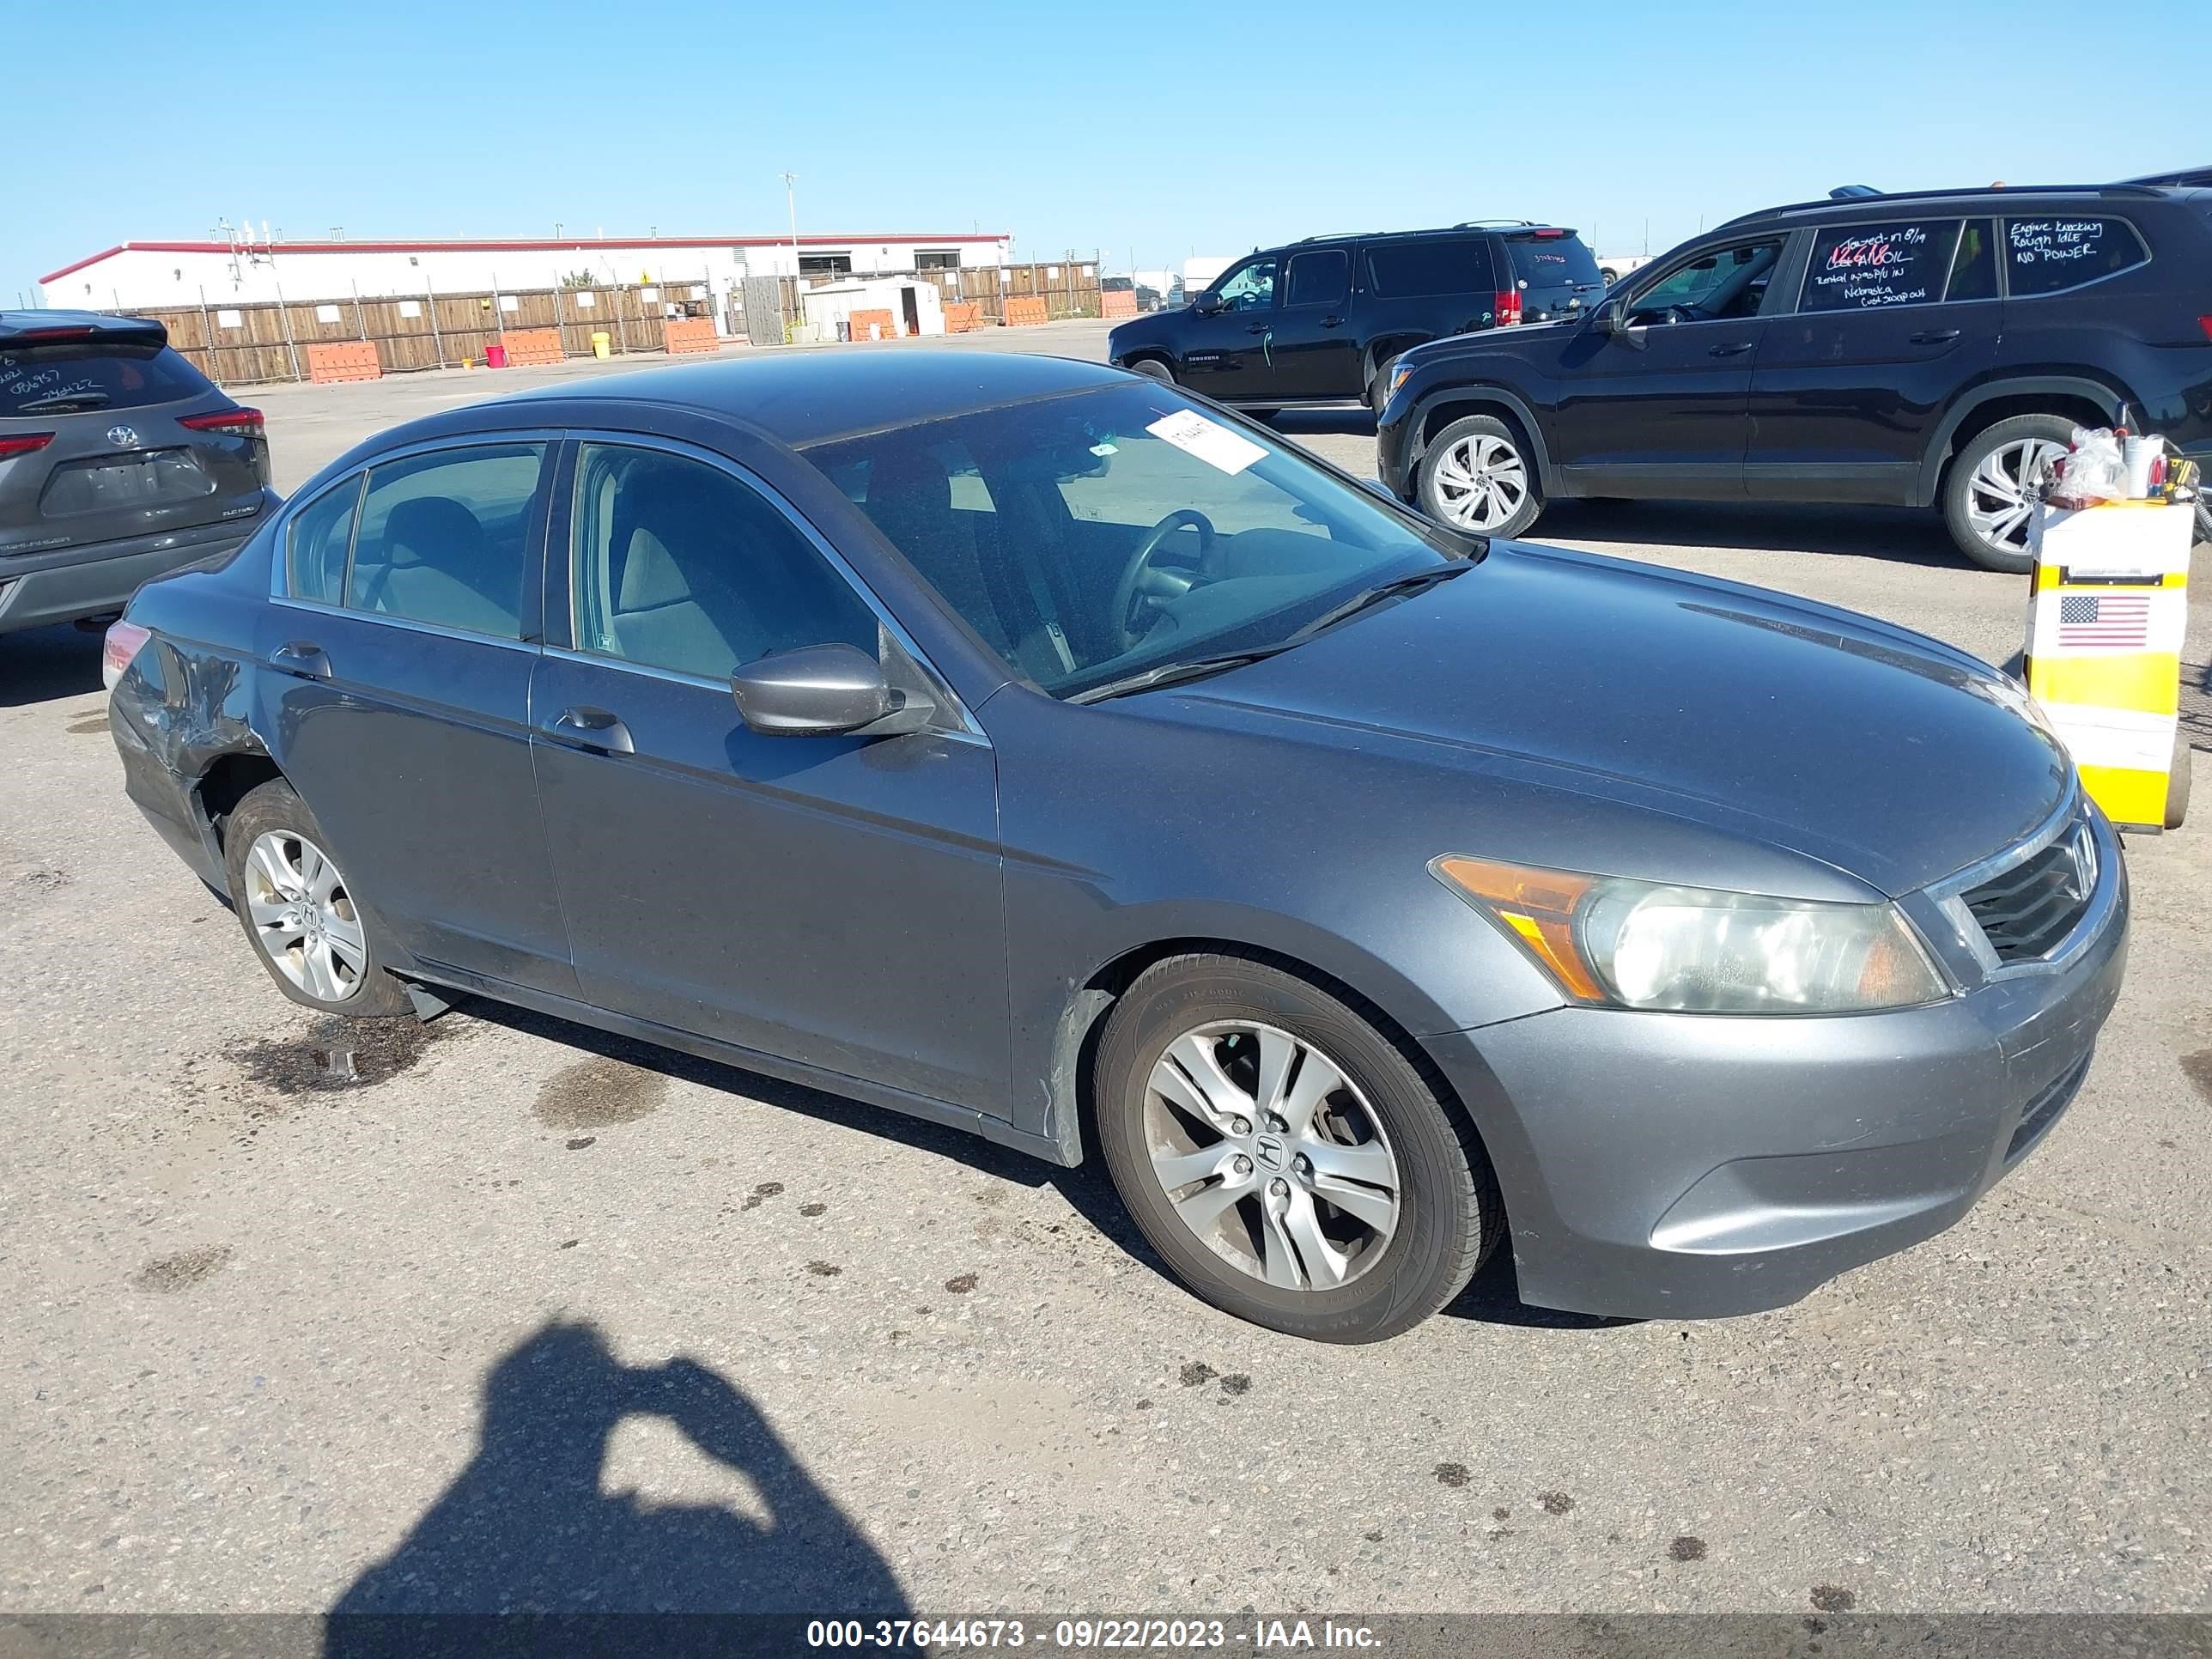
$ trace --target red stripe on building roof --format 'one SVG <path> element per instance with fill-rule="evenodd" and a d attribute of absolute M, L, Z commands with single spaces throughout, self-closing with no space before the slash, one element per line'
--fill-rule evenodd
<path fill-rule="evenodd" d="M 457 252 L 577 252 L 616 249 L 787 246 L 794 240 L 788 235 L 733 235 L 671 238 L 515 239 L 392 241 L 367 240 L 322 241 L 295 240 L 239 244 L 240 249 L 256 253 L 326 253 L 352 252 L 406 253 Z M 1010 233 L 915 233 L 901 231 L 842 234 L 804 234 L 796 239 L 800 246 L 849 248 L 869 244 L 986 244 L 1010 240 Z M 125 252 L 227 254 L 234 251 L 231 244 L 211 241 L 127 241 L 75 262 L 39 279 L 41 284 L 50 283 Z"/>

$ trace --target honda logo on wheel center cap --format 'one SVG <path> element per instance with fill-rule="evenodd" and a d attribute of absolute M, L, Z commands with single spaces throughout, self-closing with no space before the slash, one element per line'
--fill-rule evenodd
<path fill-rule="evenodd" d="M 1263 1135 L 1254 1142 L 1255 1153 L 1258 1161 L 1268 1170 L 1279 1170 L 1284 1166 L 1285 1149 L 1283 1142 L 1274 1137 Z"/>

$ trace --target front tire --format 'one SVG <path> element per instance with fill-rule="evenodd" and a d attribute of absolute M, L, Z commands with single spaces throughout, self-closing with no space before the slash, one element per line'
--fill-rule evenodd
<path fill-rule="evenodd" d="M 1424 510 L 1442 522 L 1460 530 L 1509 538 L 1519 535 L 1535 521 L 1544 505 L 1522 436 L 1504 421 L 1486 414 L 1465 417 L 1446 427 L 1425 449 L 1418 470 L 1418 497 Z"/>
<path fill-rule="evenodd" d="M 326 851 L 327 839 L 290 784 L 278 778 L 250 791 L 229 816 L 223 836 L 230 900 L 258 960 L 285 996 L 323 1012 L 366 1018 L 396 1015 L 410 1010 L 404 985 L 384 969 L 364 915 L 343 873 Z"/>
<path fill-rule="evenodd" d="M 1193 954 L 1164 960 L 1139 976 L 1118 1001 L 1102 1035 L 1093 1076 L 1100 1140 L 1116 1188 L 1146 1237 L 1189 1288 L 1225 1312 L 1288 1334 L 1338 1343 L 1372 1342 L 1401 1334 L 1445 1305 L 1462 1288 L 1502 1236 L 1504 1215 L 1491 1168 L 1475 1137 L 1440 1099 L 1440 1086 L 1368 1020 L 1338 999 L 1280 969 L 1242 957 Z"/>
<path fill-rule="evenodd" d="M 1953 459 L 1945 480 L 1942 508 L 1955 544 L 1975 564 L 1995 572 L 2021 574 L 2031 569 L 2034 560 L 2027 540 L 2036 499 L 2053 461 L 2067 452 L 2075 422 L 2060 415 L 2026 415 L 1998 422 L 1975 436 Z"/>
<path fill-rule="evenodd" d="M 1130 371 L 1170 385 L 1176 384 L 1176 378 L 1172 369 L 1168 364 L 1156 358 L 1146 357 L 1135 360 L 1127 365 Z"/>

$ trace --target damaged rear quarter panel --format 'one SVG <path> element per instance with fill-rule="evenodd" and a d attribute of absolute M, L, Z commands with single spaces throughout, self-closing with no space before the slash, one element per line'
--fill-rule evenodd
<path fill-rule="evenodd" d="M 204 879 L 220 888 L 225 881 L 216 831 L 199 798 L 198 785 L 219 760 L 239 754 L 272 758 L 252 722 L 257 614 L 263 606 L 275 525 L 265 526 L 222 565 L 191 570 L 148 584 L 133 599 L 125 615 L 154 635 L 118 681 L 111 699 L 111 726 L 124 769 L 125 792 L 164 838 Z"/>

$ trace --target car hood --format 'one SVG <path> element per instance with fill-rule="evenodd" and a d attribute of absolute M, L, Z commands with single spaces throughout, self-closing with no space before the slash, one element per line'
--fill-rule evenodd
<path fill-rule="evenodd" d="M 1773 592 L 1621 561 L 1499 542 L 1467 575 L 1355 618 L 1289 652 L 1194 686 L 1175 697 L 1188 716 L 1297 725 L 1306 736 L 1368 751 L 1395 744 L 1448 763 L 1663 813 L 1819 861 L 1894 896 L 1954 873 L 2023 837 L 2045 820 L 2071 787 L 2071 766 L 2016 685 L 1966 653 L 1877 620 Z M 1646 873 L 1620 861 L 1600 873 Z"/>

